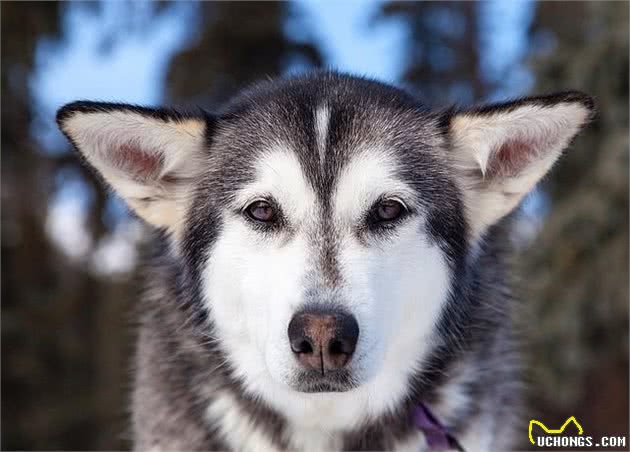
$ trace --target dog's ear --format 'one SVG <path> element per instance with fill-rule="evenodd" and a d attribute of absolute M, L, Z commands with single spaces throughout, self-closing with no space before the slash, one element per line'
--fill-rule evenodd
<path fill-rule="evenodd" d="M 88 102 L 75 102 L 62 107 L 57 114 L 57 121 L 60 128 L 86 160 L 138 215 L 149 223 L 172 232 L 177 230 L 190 201 L 191 181 L 200 174 L 207 151 L 206 136 L 211 118 L 201 113 L 197 116 L 180 114 L 169 110 L 148 108 L 119 104 Z"/>
<path fill-rule="evenodd" d="M 484 106 L 479 108 L 448 113 L 445 117 L 451 149 L 449 153 L 454 163 L 464 194 L 466 213 L 473 237 L 478 238 L 490 226 L 512 211 L 535 185 L 549 170 L 579 130 L 594 114 L 593 100 L 588 96 L 578 92 L 566 92 L 548 96 L 526 98 L 511 102 Z"/>

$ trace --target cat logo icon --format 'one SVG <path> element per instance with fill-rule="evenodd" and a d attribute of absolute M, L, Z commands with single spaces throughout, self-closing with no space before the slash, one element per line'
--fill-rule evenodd
<path fill-rule="evenodd" d="M 539 421 L 534 419 L 530 420 L 528 432 L 531 444 L 536 445 L 532 434 L 532 430 L 534 425 L 538 425 L 547 434 L 562 434 L 567 426 L 571 423 L 574 423 L 578 430 L 578 435 L 583 435 L 583 429 L 581 425 L 574 416 L 570 416 L 559 429 L 550 429 L 546 427 L 543 423 Z"/>

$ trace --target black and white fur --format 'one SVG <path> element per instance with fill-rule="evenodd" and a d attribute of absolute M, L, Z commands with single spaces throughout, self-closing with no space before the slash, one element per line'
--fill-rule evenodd
<path fill-rule="evenodd" d="M 148 288 L 141 304 L 133 402 L 135 448 L 158 450 L 384 450 L 422 450 L 427 447 L 422 433 L 412 424 L 410 413 L 419 402 L 427 404 L 468 451 L 510 449 L 520 405 L 519 355 L 513 332 L 513 303 L 507 286 L 505 254 L 510 213 L 548 171 L 593 112 L 592 99 L 581 93 L 569 92 L 468 109 L 429 111 L 405 91 L 373 81 L 329 72 L 255 84 L 215 113 L 181 114 L 173 110 L 81 101 L 64 106 L 57 115 L 59 126 L 85 159 L 140 217 L 157 229 L 147 270 Z M 289 346 L 286 327 L 296 311 L 314 302 L 341 307 L 356 318 L 361 332 L 343 384 L 318 391 L 305 389 L 300 367 Z M 383 199 L 394 199 L 405 207 L 405 215 L 390 224 L 371 225 L 368 212 Z M 259 225 L 243 214 L 248 205 L 260 198 L 273 203 L 279 218 L 271 224 Z"/>

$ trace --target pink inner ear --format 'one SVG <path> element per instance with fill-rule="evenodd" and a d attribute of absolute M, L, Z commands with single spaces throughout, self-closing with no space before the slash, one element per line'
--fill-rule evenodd
<path fill-rule="evenodd" d="M 485 173 L 487 177 L 514 177 L 518 175 L 533 161 L 538 157 L 538 144 L 532 141 L 518 140 L 513 139 L 505 142 L 496 150 L 491 153 Z"/>
<path fill-rule="evenodd" d="M 112 163 L 115 167 L 129 174 L 135 179 L 143 181 L 157 178 L 159 175 L 163 166 L 163 156 L 159 153 L 151 153 L 144 151 L 141 147 L 131 143 L 127 143 L 120 146 L 113 151 L 111 155 Z"/>

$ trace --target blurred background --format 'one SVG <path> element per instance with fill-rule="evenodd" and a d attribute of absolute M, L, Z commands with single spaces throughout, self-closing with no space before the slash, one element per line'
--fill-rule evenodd
<path fill-rule="evenodd" d="M 628 2 L 407 2 L 371 0 L 322 1 L 306 0 L 284 3 L 230 2 L 1 2 L 2 216 L 2 449 L 124 449 L 130 446 L 126 419 L 133 334 L 131 311 L 138 294 L 138 247 L 142 245 L 143 227 L 79 163 L 54 125 L 54 113 L 61 104 L 81 98 L 147 104 L 201 105 L 211 108 L 257 78 L 298 72 L 318 67 L 331 67 L 406 85 L 431 105 L 461 104 L 573 88 L 595 95 L 600 113 L 537 192 L 526 200 L 514 239 L 520 280 L 515 284 L 526 312 L 529 412 L 554 426 L 574 414 L 590 435 L 628 434 L 628 37 Z M 527 423 L 523 423 L 523 448 L 527 448 Z"/>

